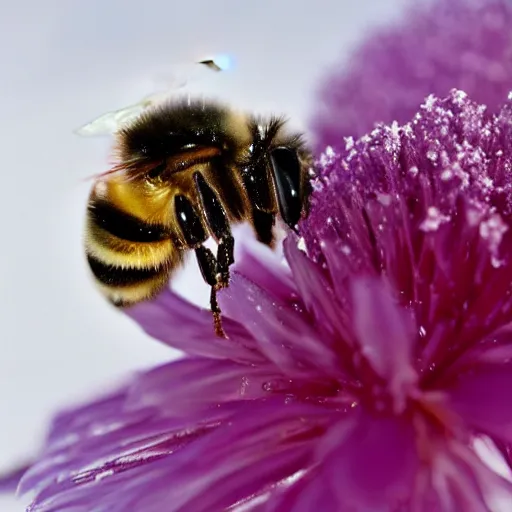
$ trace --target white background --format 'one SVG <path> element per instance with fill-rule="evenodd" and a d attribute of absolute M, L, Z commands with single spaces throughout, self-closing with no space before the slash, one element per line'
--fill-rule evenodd
<path fill-rule="evenodd" d="M 80 138 L 72 131 L 102 113 L 128 105 L 154 89 L 156 78 L 172 74 L 176 65 L 214 54 L 229 53 L 237 60 L 234 71 L 194 84 L 195 90 L 218 94 L 252 109 L 274 110 L 288 114 L 298 126 L 305 127 L 313 108 L 314 91 L 325 72 L 375 25 L 396 16 L 405 0 L 257 0 L 183 0 L 130 0 L 19 0 L 1 5 L 0 26 L 0 297 L 0 471 L 30 455 L 37 448 L 53 410 L 100 390 L 128 372 L 174 356 L 172 351 L 147 338 L 137 326 L 106 305 L 91 284 L 83 258 L 81 242 L 84 208 L 90 184 L 85 178 L 106 169 L 109 140 Z M 178 283 L 190 295 L 200 296 L 198 277 L 193 268 Z M 0 497 L 0 512 L 23 511 L 23 501 Z"/>

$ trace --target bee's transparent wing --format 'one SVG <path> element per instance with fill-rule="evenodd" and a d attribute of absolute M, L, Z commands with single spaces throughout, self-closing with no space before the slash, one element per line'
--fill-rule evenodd
<path fill-rule="evenodd" d="M 204 80 L 209 73 L 228 70 L 232 65 L 230 56 L 220 55 L 214 58 L 208 57 L 191 64 L 174 65 L 172 73 L 165 72 L 156 77 L 155 84 L 161 91 L 148 95 L 137 103 L 104 114 L 76 130 L 77 135 L 88 137 L 112 135 L 125 125 L 139 116 L 144 110 L 153 105 L 168 98 L 191 83 L 200 80 Z"/>
<path fill-rule="evenodd" d="M 159 101 L 165 95 L 161 93 L 157 93 L 146 97 L 138 103 L 113 111 L 104 114 L 90 122 L 84 125 L 75 131 L 76 134 L 85 137 L 110 135 L 116 132 L 126 124 L 138 117 L 145 109 Z"/>

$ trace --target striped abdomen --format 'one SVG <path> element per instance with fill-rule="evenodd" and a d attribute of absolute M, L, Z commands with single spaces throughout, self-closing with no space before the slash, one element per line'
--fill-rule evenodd
<path fill-rule="evenodd" d="M 98 183 L 91 194 L 88 206 L 85 243 L 88 262 L 101 290 L 115 305 L 126 306 L 155 296 L 167 283 L 173 270 L 181 264 L 183 257 L 182 251 L 178 249 L 169 229 L 169 214 L 166 198 L 161 195 L 147 196 L 152 191 L 128 182 L 109 180 Z M 129 206 L 130 213 L 126 212 Z"/>

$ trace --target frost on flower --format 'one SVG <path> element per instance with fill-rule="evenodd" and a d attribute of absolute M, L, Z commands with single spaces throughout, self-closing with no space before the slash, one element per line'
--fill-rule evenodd
<path fill-rule="evenodd" d="M 36 491 L 31 510 L 81 512 L 231 511 L 420 512 L 511 510 L 512 484 L 482 461 L 478 447 L 487 442 L 502 454 L 502 465 L 510 464 L 512 436 L 512 330 L 511 194 L 510 185 L 512 106 L 508 104 L 496 117 L 454 90 L 447 99 L 429 98 L 429 109 L 422 108 L 407 126 L 379 126 L 370 134 L 321 159 L 309 218 L 300 225 L 302 240 L 291 234 L 285 242 L 287 266 L 246 253 L 221 300 L 229 340 L 214 337 L 209 314 L 167 292 L 155 301 L 134 307 L 130 314 L 151 336 L 187 352 L 187 357 L 135 376 L 122 390 L 57 416 L 43 453 L 21 480 L 21 491 Z"/>
<path fill-rule="evenodd" d="M 339 72 L 332 74 L 322 89 L 319 101 L 325 108 L 315 108 L 315 121 L 319 150 L 327 144 L 342 148 L 341 135 L 359 137 L 373 128 L 375 122 L 393 122 L 406 123 L 416 112 L 418 104 L 431 93 L 444 98 L 454 86 L 468 94 L 473 100 L 485 105 L 496 113 L 512 89 L 512 4 L 507 0 L 431 0 L 420 2 L 412 0 L 402 19 L 393 26 L 384 28 L 366 40 Z"/>

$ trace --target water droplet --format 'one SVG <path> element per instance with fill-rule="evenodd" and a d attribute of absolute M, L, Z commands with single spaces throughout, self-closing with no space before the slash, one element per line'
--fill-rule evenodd
<path fill-rule="evenodd" d="M 379 193 L 377 195 L 377 199 L 381 205 L 382 204 L 384 206 L 389 206 L 391 203 L 392 199 L 391 195 L 387 194 Z"/>
<path fill-rule="evenodd" d="M 283 379 L 272 379 L 274 380 L 267 381 L 262 384 L 262 389 L 267 392 L 281 392 L 289 389 L 292 381 Z"/>
<path fill-rule="evenodd" d="M 95 478 L 95 482 L 98 482 L 109 476 L 113 475 L 114 473 L 115 472 L 111 469 L 99 473 L 95 475 L 94 480 Z"/>
<path fill-rule="evenodd" d="M 242 396 L 246 394 L 249 384 L 249 380 L 248 378 L 244 376 L 241 380 L 240 395 Z"/>
<path fill-rule="evenodd" d="M 297 244 L 297 248 L 301 251 L 305 253 L 307 253 L 305 240 L 304 237 L 300 237 L 298 240 Z"/>

